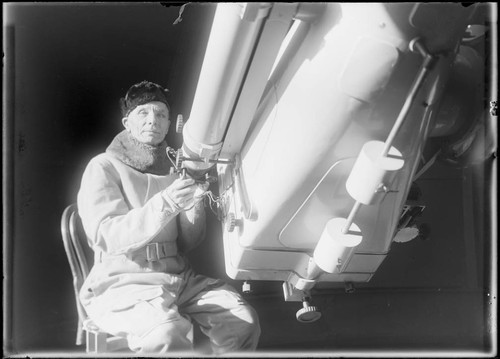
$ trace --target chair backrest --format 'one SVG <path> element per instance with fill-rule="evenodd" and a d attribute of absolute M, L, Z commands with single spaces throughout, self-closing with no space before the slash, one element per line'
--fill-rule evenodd
<path fill-rule="evenodd" d="M 93 253 L 91 248 L 89 247 L 85 233 L 84 233 L 76 204 L 71 204 L 63 212 L 61 220 L 61 230 L 63 242 L 70 266 L 73 278 L 73 284 L 77 310 L 79 318 L 77 332 L 76 344 L 79 345 L 83 344 L 83 323 L 88 317 L 79 299 L 79 292 L 85 280 L 89 273 L 89 267 L 93 262 Z"/>

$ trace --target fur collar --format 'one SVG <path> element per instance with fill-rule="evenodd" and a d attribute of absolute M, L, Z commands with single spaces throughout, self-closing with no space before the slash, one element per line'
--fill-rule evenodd
<path fill-rule="evenodd" d="M 167 175 L 169 172 L 170 162 L 166 154 L 166 150 L 167 144 L 165 140 L 156 146 L 145 144 L 135 139 L 128 131 L 124 130 L 117 135 L 116 135 L 106 150 L 106 152 L 112 155 L 125 164 L 143 173 L 149 173 L 157 175 Z"/>

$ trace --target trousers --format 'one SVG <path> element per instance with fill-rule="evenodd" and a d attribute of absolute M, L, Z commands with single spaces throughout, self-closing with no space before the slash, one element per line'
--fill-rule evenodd
<path fill-rule="evenodd" d="M 189 269 L 179 275 L 173 275 L 168 288 L 162 288 L 162 295 L 151 299 L 141 301 L 129 307 L 121 307 L 103 312 L 99 310 L 99 300 L 97 299 L 86 308 L 89 315 L 94 322 L 100 329 L 117 336 L 126 337 L 131 350 L 138 353 L 153 353 L 157 354 L 177 352 L 192 353 L 194 349 L 193 336 L 193 322 L 198 324 L 202 333 L 209 338 L 212 354 L 222 354 L 230 352 L 251 351 L 256 349 L 261 331 L 256 311 L 245 301 L 235 289 L 221 280 L 199 275 Z M 100 313 L 93 316 L 93 312 Z"/>

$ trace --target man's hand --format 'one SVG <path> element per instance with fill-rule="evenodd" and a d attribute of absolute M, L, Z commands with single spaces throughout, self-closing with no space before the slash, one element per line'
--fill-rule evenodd
<path fill-rule="evenodd" d="M 194 198 L 196 199 L 202 197 L 208 189 L 210 184 L 208 183 L 210 182 L 196 182 L 197 187 L 195 191 Z"/>
<path fill-rule="evenodd" d="M 193 179 L 189 178 L 182 179 L 178 178 L 171 185 L 167 187 L 163 194 L 168 197 L 167 201 L 171 202 L 178 210 L 182 210 L 189 207 L 193 205 L 195 191 L 197 190 L 198 186 Z"/>
<path fill-rule="evenodd" d="M 207 182 L 200 183 L 191 178 L 178 178 L 165 190 L 164 194 L 169 198 L 165 198 L 177 209 L 180 210 L 184 210 L 189 209 L 195 204 L 201 201 L 202 198 L 209 186 L 209 183 Z"/>

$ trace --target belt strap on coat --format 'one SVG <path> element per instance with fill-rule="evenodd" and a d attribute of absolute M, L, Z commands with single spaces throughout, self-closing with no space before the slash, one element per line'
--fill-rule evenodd
<path fill-rule="evenodd" d="M 165 242 L 158 242 L 150 243 L 145 246 L 138 249 L 126 255 L 129 259 L 134 260 L 146 260 L 149 262 L 154 262 L 164 258 L 171 257 L 176 257 L 178 253 L 176 241 L 169 241 Z M 104 252 L 100 251 L 95 251 L 95 262 L 101 262 L 106 259 L 111 259 L 118 257 L 115 255 L 109 255 Z"/>
<path fill-rule="evenodd" d="M 149 243 L 145 248 L 146 256 L 146 261 L 151 262 L 157 261 L 164 258 L 171 257 L 175 257 L 177 254 L 177 243 L 174 241 L 169 241 L 167 242 L 159 242 Z"/>

